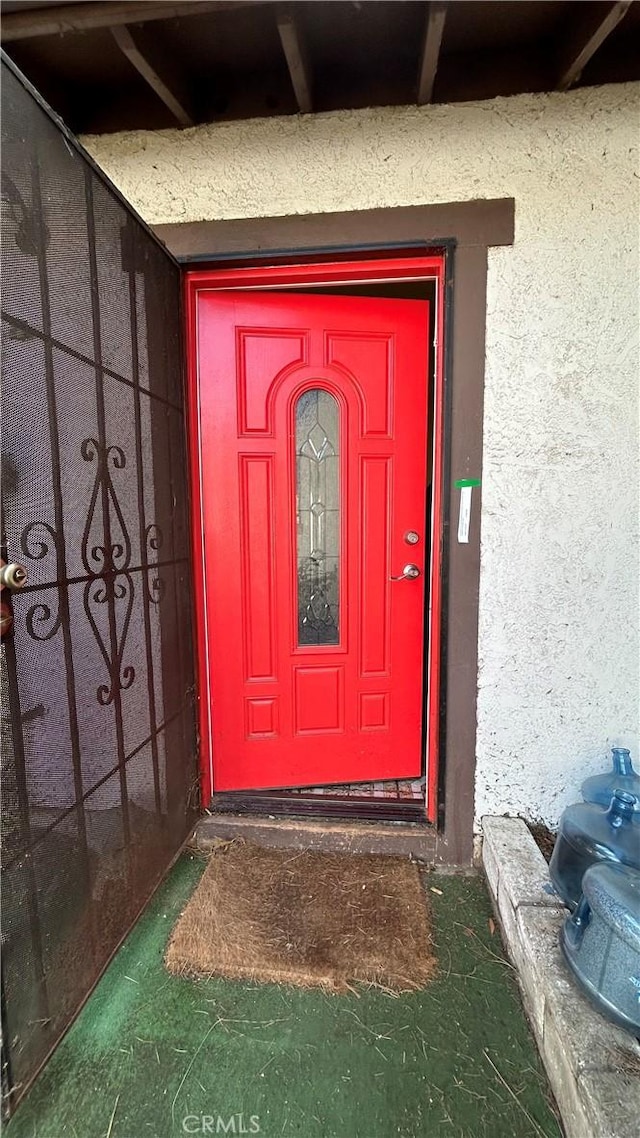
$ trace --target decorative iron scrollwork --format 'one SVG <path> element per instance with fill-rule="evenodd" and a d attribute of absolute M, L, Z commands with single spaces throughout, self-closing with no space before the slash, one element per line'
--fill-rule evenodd
<path fill-rule="evenodd" d="M 152 576 L 145 575 L 145 598 L 152 604 L 156 605 L 160 604 L 166 594 L 166 581 L 158 575 Z"/>
<path fill-rule="evenodd" d="M 36 520 L 28 524 L 22 532 L 19 542 L 22 553 L 26 558 L 37 561 L 42 560 L 52 553 L 58 553 L 58 536 L 56 530 L 48 523 Z M 60 629 L 61 621 L 58 592 L 56 589 L 56 604 L 55 609 L 48 603 L 41 601 L 31 606 L 26 612 L 25 623 L 28 634 L 34 641 L 43 642 L 52 639 Z"/>
<path fill-rule="evenodd" d="M 147 555 L 149 550 L 156 552 L 160 551 L 164 543 L 164 535 L 159 525 L 152 523 L 145 528 L 145 538 Z"/>
<path fill-rule="evenodd" d="M 122 571 L 128 568 L 131 558 L 131 542 L 122 511 L 113 484 L 110 471 L 110 462 L 114 469 L 123 470 L 126 465 L 126 458 L 121 448 L 115 445 L 103 446 L 93 437 L 84 440 L 81 446 L 81 453 L 84 460 L 88 462 L 97 461 L 96 475 L 82 542 L 82 559 L 87 572 L 106 571 Z M 113 537 L 112 522 L 114 518 L 119 529 L 119 540 L 111 540 L 109 544 L 91 544 L 91 532 L 96 520 L 98 497 L 104 494 L 109 505 L 109 519 L 103 517 L 103 531 Z"/>
<path fill-rule="evenodd" d="M 133 609 L 134 593 L 133 579 L 129 573 L 109 578 L 99 578 L 89 582 L 85 586 L 83 596 L 83 606 L 109 674 L 109 683 L 99 685 L 97 692 L 98 702 L 103 706 L 107 706 L 113 702 L 116 692 L 130 688 L 135 678 L 135 669 L 130 665 L 123 666 L 123 658 L 126 639 Z M 106 604 L 113 608 L 114 619 L 107 618 L 111 627 L 107 640 L 94 617 L 92 606 Z M 124 609 L 118 622 L 117 615 L 123 601 Z"/>
<path fill-rule="evenodd" d="M 46 602 L 39 602 L 28 609 L 25 620 L 27 630 L 31 638 L 36 641 L 43 642 L 52 639 L 60 629 L 61 619 L 59 605 L 54 614 L 51 607 Z"/>
<path fill-rule="evenodd" d="M 38 521 L 33 521 L 26 526 L 20 537 L 20 547 L 24 556 L 34 560 L 42 560 L 54 549 L 57 553 L 58 539 L 57 534 L 54 528 L 46 522 Z M 51 545 L 41 536 L 34 541 L 33 539 L 39 529 L 51 539 Z"/>
<path fill-rule="evenodd" d="M 132 549 L 131 541 L 110 472 L 126 468 L 126 455 L 118 445 L 103 446 L 93 436 L 82 441 L 81 456 L 87 462 L 96 463 L 96 473 L 82 538 L 81 554 L 83 564 L 92 579 L 84 585 L 83 607 L 107 669 L 109 680 L 96 688 L 98 702 L 105 707 L 113 702 L 116 692 L 129 689 L 135 680 L 135 667 L 124 663 L 125 646 L 133 610 L 135 590 L 130 568 Z M 58 533 L 49 523 L 37 520 L 29 523 L 22 532 L 19 543 L 24 557 L 40 562 L 51 554 L 60 552 Z M 27 610 L 25 621 L 28 633 L 32 639 L 40 642 L 52 639 L 61 627 L 60 608 L 41 600 Z M 152 563 L 142 574 L 142 593 L 145 603 L 159 605 L 166 594 L 166 584 Z M 152 523 L 145 527 L 143 561 L 148 565 L 149 555 L 157 555 L 164 545 L 164 533 L 159 525 Z M 96 620 L 97 606 L 106 605 L 104 621 Z M 92 534 L 102 522 L 102 533 L 93 541 Z M 108 519 L 103 517 L 105 501 L 109 511 Z M 57 582 L 57 590 L 64 586 L 62 582 Z"/>

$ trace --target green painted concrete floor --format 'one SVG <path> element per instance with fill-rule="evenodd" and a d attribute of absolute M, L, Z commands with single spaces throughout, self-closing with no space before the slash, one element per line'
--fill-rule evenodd
<path fill-rule="evenodd" d="M 258 986 L 213 979 L 197 982 L 171 977 L 164 971 L 162 957 L 169 931 L 205 867 L 201 858 L 187 853 L 176 865 L 104 975 L 97 988 L 7 1128 L 8 1138 L 166 1138 L 187 1134 L 260 1134 L 269 1138 L 291 1135 L 321 1138 L 523 1138 L 562 1135 L 540 1061 L 524 1017 L 511 967 L 505 960 L 481 878 L 424 875 L 433 910 L 440 974 L 427 990 L 394 998 L 372 988 L 347 997 L 275 986 Z"/>

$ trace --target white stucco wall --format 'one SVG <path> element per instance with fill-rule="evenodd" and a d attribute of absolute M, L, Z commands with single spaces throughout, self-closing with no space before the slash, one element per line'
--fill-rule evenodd
<path fill-rule="evenodd" d="M 510 812 L 555 823 L 564 805 L 576 797 L 581 779 L 601 767 L 611 741 L 628 742 L 638 759 L 640 673 L 638 564 L 639 480 L 638 248 L 640 84 L 579 90 L 565 95 L 525 96 L 449 107 L 381 109 L 214 125 L 184 131 L 140 132 L 83 139 L 92 154 L 149 223 L 357 209 L 492 197 L 516 198 L 515 246 L 490 250 L 488 286 L 476 814 Z"/>

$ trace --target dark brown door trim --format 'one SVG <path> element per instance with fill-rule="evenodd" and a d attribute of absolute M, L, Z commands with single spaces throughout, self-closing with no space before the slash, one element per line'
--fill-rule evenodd
<path fill-rule="evenodd" d="M 511 245 L 514 238 L 514 199 L 483 199 L 475 201 L 321 214 L 310 214 L 276 217 L 194 222 L 153 226 L 154 231 L 178 260 L 192 262 L 214 257 L 219 265 L 219 258 L 226 255 L 230 260 L 270 254 L 340 249 L 395 247 L 453 242 L 458 246 L 476 246 Z"/>
<path fill-rule="evenodd" d="M 482 464 L 487 248 L 514 243 L 514 200 L 500 199 L 336 213 L 163 225 L 153 227 L 173 255 L 184 264 L 235 265 L 280 258 L 301 260 L 305 255 L 338 257 L 357 250 L 401 249 L 450 246 L 447 288 L 448 348 L 445 361 L 447 397 L 448 443 L 445 472 L 444 564 L 446 577 L 443 598 L 443 744 L 441 756 L 441 823 L 433 839 L 433 860 L 440 865 L 465 866 L 472 861 L 475 769 L 481 486 L 475 491 L 468 544 L 457 543 L 459 493 L 454 483 L 464 478 L 482 479 Z"/>

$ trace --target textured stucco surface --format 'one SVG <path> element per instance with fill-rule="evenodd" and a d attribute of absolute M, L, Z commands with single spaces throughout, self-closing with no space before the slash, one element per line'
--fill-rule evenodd
<path fill-rule="evenodd" d="M 508 196 L 516 199 L 515 246 L 490 250 L 488 280 L 476 813 L 519 813 L 554 824 L 565 804 L 575 798 L 582 778 L 600 768 L 610 741 L 624 741 L 638 749 L 640 679 L 638 561 L 639 483 L 638 246 L 640 85 L 585 89 L 565 95 L 524 96 L 452 107 L 378 109 L 207 126 L 185 131 L 140 132 L 83 139 L 93 155 L 149 223 L 341 210 Z"/>

